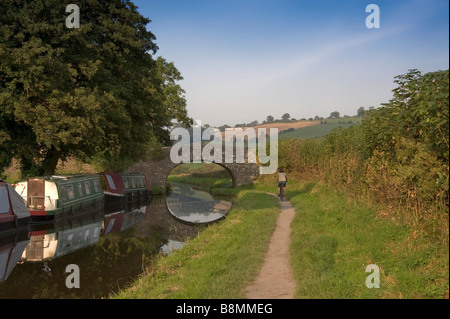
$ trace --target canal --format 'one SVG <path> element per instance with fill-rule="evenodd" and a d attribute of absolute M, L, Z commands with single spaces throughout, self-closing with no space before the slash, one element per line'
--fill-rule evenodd
<path fill-rule="evenodd" d="M 144 272 L 148 269 L 157 256 L 169 254 L 176 249 L 182 249 L 185 240 L 196 236 L 210 223 L 223 218 L 231 207 L 231 201 L 214 198 L 207 192 L 199 191 L 182 184 L 174 184 L 172 191 L 167 197 L 154 197 L 150 203 L 137 203 L 119 207 L 106 204 L 103 210 L 83 215 L 75 216 L 67 222 L 56 225 L 31 225 L 28 232 L 0 238 L 0 299 L 29 299 L 82 298 L 86 299 L 97 298 L 104 298 L 127 287 Z M 72 265 L 77 266 L 79 271 L 79 288 L 71 288 L 68 282 L 73 270 Z"/>

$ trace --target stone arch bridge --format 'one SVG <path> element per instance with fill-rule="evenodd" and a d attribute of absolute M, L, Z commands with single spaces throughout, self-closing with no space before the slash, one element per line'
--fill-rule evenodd
<path fill-rule="evenodd" d="M 157 186 L 166 189 L 167 178 L 172 170 L 183 163 L 176 164 L 171 161 L 170 154 L 171 147 L 162 147 L 160 155 L 156 157 L 149 154 L 147 159 L 133 164 L 128 170 L 128 172 L 138 172 L 144 174 L 149 180 L 152 186 Z M 225 168 L 231 176 L 233 183 L 233 187 L 237 187 L 250 184 L 259 177 L 259 166 L 254 163 L 248 163 L 248 154 L 244 154 L 244 163 L 236 163 L 236 157 L 235 153 L 233 163 L 226 163 L 225 158 L 225 152 L 223 152 L 221 163 L 215 163 Z M 191 143 L 190 162 L 192 162 L 193 156 L 192 145 Z"/>

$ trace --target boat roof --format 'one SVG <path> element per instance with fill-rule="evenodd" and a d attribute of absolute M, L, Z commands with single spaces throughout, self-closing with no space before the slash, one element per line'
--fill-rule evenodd
<path fill-rule="evenodd" d="M 5 181 L 0 179 L 0 185 L 1 185 L 7 189 L 8 194 L 10 203 L 8 203 L 8 208 L 12 209 L 12 211 L 17 217 L 18 218 L 25 218 L 30 216 L 30 214 L 25 204 L 23 199 L 8 182 Z"/>
<path fill-rule="evenodd" d="M 98 176 L 97 174 L 76 174 L 72 175 L 57 175 L 41 176 L 31 177 L 26 180 L 33 179 L 42 179 L 50 181 L 59 181 L 72 180 L 87 179 L 95 177 L 99 177 Z"/>
<path fill-rule="evenodd" d="M 144 177 L 145 177 L 145 175 L 141 173 L 129 172 L 122 172 L 118 173 L 108 172 L 103 172 L 99 174 L 105 175 L 103 174 L 116 175 L 127 176 Z"/>

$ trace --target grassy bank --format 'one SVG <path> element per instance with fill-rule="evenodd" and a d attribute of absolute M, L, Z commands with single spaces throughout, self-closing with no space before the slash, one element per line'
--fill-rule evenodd
<path fill-rule="evenodd" d="M 448 246 L 415 230 L 386 211 L 362 202 L 328 187 L 321 183 L 304 181 L 300 182 L 291 177 L 287 195 L 297 213 L 292 224 L 291 244 L 290 248 L 293 271 L 298 287 L 295 298 L 426 298 L 448 298 L 449 280 Z M 377 264 L 380 270 L 380 289 L 368 289 L 365 283 L 368 275 L 365 271 L 368 264 Z M 257 187 L 273 191 L 273 178 L 265 178 Z"/>
<path fill-rule="evenodd" d="M 160 256 L 153 264 L 148 266 L 144 273 L 135 283 L 132 287 L 112 296 L 112 298 L 175 298 L 190 299 L 223 298 L 227 299 L 238 298 L 243 298 L 246 284 L 252 281 L 258 273 L 279 213 L 279 206 L 276 198 L 257 191 L 237 189 L 237 196 L 233 209 L 229 212 L 226 219 L 215 224 L 202 231 L 199 236 L 189 241 L 184 248 L 167 257 Z"/>
<path fill-rule="evenodd" d="M 287 194 L 297 213 L 291 225 L 292 231 L 290 248 L 292 268 L 297 288 L 295 298 L 304 299 L 312 298 L 319 299 L 325 298 L 354 299 L 448 298 L 449 280 L 448 246 L 416 230 L 381 207 L 376 207 L 345 193 L 341 193 L 321 182 L 301 180 L 291 176 Z M 223 299 L 243 298 L 245 288 L 256 276 L 261 266 L 279 211 L 277 199 L 263 192 L 277 192 L 273 176 L 265 176 L 252 187 L 232 189 L 237 195 L 233 208 L 226 219 L 207 228 L 196 238 L 189 241 L 183 249 L 168 257 L 160 256 L 131 287 L 113 296 L 113 298 L 198 299 L 218 298 Z M 376 264 L 380 270 L 380 288 L 366 288 L 366 266 Z"/>

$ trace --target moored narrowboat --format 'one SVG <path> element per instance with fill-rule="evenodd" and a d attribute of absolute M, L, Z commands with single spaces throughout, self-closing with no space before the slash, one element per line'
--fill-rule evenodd
<path fill-rule="evenodd" d="M 151 187 L 149 182 L 145 175 L 137 173 L 119 173 L 103 172 L 98 175 L 100 175 L 101 185 L 107 202 L 118 200 L 133 201 L 147 199 L 151 199 L 152 192 L 151 191 Z"/>
<path fill-rule="evenodd" d="M 25 201 L 31 216 L 32 220 L 49 219 L 57 220 L 61 218 L 72 217 L 77 214 L 84 213 L 104 207 L 104 195 L 100 183 L 100 179 L 98 175 L 73 175 L 69 176 L 52 176 L 31 178 L 17 183 L 15 188 L 17 192 Z"/>
<path fill-rule="evenodd" d="M 30 221 L 30 214 L 25 205 L 24 201 L 20 195 L 12 188 L 10 184 L 5 181 L 0 180 L 0 232 L 10 230 L 14 230 L 22 227 L 26 227 Z"/>

